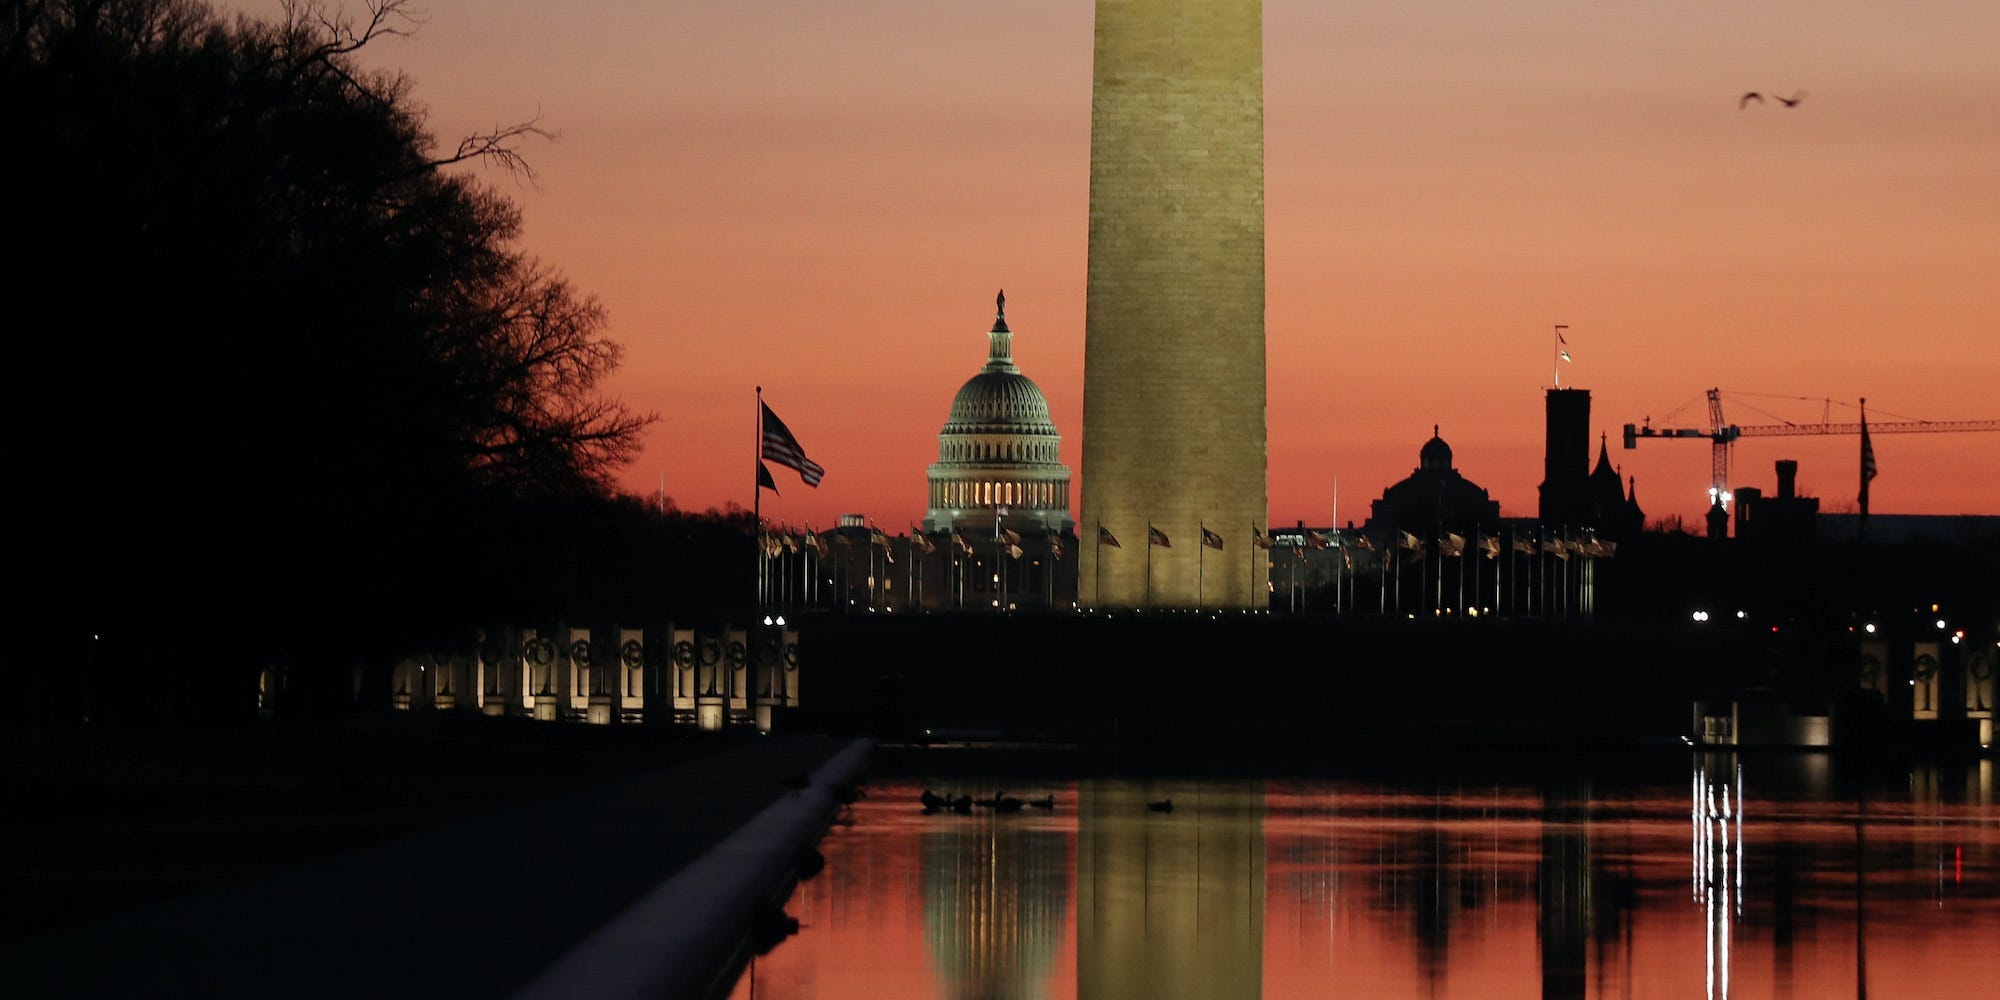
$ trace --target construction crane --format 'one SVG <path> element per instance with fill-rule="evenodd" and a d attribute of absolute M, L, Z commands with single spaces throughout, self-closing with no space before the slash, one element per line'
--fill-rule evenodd
<path fill-rule="evenodd" d="M 1884 434 L 1981 431 L 2000 431 L 2000 420 L 1964 421 L 1909 421 L 1865 423 L 1865 398 L 1861 400 L 1863 421 L 1850 423 L 1820 422 L 1755 425 L 1726 424 L 1723 415 L 1720 389 L 1712 388 L 1706 392 L 1710 419 L 1710 428 L 1653 428 L 1648 417 L 1644 424 L 1625 423 L 1623 427 L 1623 444 L 1626 449 L 1636 448 L 1639 439 L 1705 439 L 1712 442 L 1712 484 L 1709 491 L 1711 503 L 1721 503 L 1726 509 L 1732 498 L 1728 485 L 1729 448 L 1738 438 L 1753 436 L 1794 436 L 1862 433 L 1864 426 L 1870 435 Z"/>

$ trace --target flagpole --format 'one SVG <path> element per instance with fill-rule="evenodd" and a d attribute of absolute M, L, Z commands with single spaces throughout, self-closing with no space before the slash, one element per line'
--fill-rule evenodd
<path fill-rule="evenodd" d="M 1567 329 L 1567 324 L 1554 324 L 1555 334 L 1555 356 L 1552 362 L 1552 380 L 1554 388 L 1560 388 L 1560 364 L 1563 353 L 1562 347 L 1564 342 L 1560 331 Z"/>
<path fill-rule="evenodd" d="M 764 558 L 761 548 L 762 521 L 761 516 L 761 483 L 759 474 L 762 468 L 763 424 L 762 416 L 764 407 L 761 401 L 761 385 L 756 385 L 756 415 L 754 420 L 753 477 L 753 521 L 755 530 L 759 533 L 759 550 L 757 554 L 757 601 L 752 610 L 761 611 L 764 599 L 763 587 L 764 571 Z"/>
<path fill-rule="evenodd" d="M 1494 571 L 1495 597 L 1495 603 L 1492 610 L 1495 615 L 1499 614 L 1501 610 L 1501 568 L 1496 558 Z M 1495 541 L 1497 545 L 1498 540 L 1496 535 Z"/>
<path fill-rule="evenodd" d="M 1860 401 L 1860 416 L 1862 449 L 1861 454 L 1860 487 L 1858 498 L 1859 514 L 1857 524 L 1857 542 L 1865 542 L 1865 534 L 1869 516 L 1869 485 L 1876 472 L 1872 444 L 1866 427 L 1865 396 Z"/>
<path fill-rule="evenodd" d="M 1457 590 L 1456 600 L 1458 605 L 1458 613 L 1462 616 L 1465 611 L 1465 572 L 1466 558 L 1461 550 L 1457 555 L 1459 568 L 1455 581 Z M 1477 568 L 1476 555 L 1473 566 L 1476 576 Z M 1474 587 L 1475 596 L 1477 592 L 1477 582 L 1475 578 Z M 1477 536 L 1477 529 L 1475 529 L 1475 543 Z"/>
<path fill-rule="evenodd" d="M 1153 541 L 1153 523 L 1148 519 L 1148 533 L 1146 545 L 1147 552 L 1144 608 L 1151 609 L 1151 573 Z"/>
<path fill-rule="evenodd" d="M 1197 611 L 1205 601 L 1205 550 L 1207 546 L 1206 539 L 1205 521 L 1198 519 L 1198 588 Z"/>
<path fill-rule="evenodd" d="M 1101 547 L 1103 532 L 1101 520 L 1097 520 L 1094 538 L 1093 561 L 1094 578 L 1093 585 L 1093 604 L 1102 602 L 1101 581 L 1102 560 L 1101 553 Z"/>
<path fill-rule="evenodd" d="M 1519 596 L 1520 590 L 1518 548 L 1518 526 L 1509 524 L 1508 529 L 1508 575 L 1510 585 L 1507 590 L 1507 595 L 1512 598 L 1511 614 L 1518 618 L 1521 612 Z M 1500 592 L 1496 581 L 1496 603 Z"/>
<path fill-rule="evenodd" d="M 1004 540 L 1002 533 L 1002 520 L 1004 508 L 995 506 L 995 540 L 996 544 L 995 579 L 998 595 L 998 609 L 1003 613 L 1007 610 L 1006 575 Z"/>

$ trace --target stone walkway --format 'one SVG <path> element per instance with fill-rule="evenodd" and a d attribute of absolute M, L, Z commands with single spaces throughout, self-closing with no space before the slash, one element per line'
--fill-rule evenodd
<path fill-rule="evenodd" d="M 727 987 L 747 953 L 752 914 L 789 893 L 799 863 L 839 810 L 838 787 L 862 780 L 873 744 L 841 738 L 796 735 L 765 737 L 678 764 L 324 857 L 255 881 L 162 901 L 0 945 L 0 979 L 10 997 L 556 997 L 702 997 Z"/>

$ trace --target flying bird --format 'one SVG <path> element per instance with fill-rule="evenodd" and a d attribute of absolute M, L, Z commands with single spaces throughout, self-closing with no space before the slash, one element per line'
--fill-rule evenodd
<path fill-rule="evenodd" d="M 1739 111 L 1746 107 L 1748 103 L 1754 100 L 1760 103 L 1764 102 L 1761 94 L 1757 92 L 1746 92 L 1739 100 Z"/>
<path fill-rule="evenodd" d="M 1793 107 L 1800 103 L 1807 94 L 1803 91 L 1798 91 L 1790 98 L 1774 95 L 1775 99 L 1782 103 L 1786 107 Z"/>

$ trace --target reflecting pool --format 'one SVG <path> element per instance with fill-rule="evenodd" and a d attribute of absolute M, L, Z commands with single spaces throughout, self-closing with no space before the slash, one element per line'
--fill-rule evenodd
<path fill-rule="evenodd" d="M 1420 767 L 1352 762 L 1323 776 L 1167 773 L 1070 775 L 955 774 L 948 753 L 924 758 L 925 771 L 876 776 L 820 845 L 828 865 L 788 902 L 802 929 L 756 960 L 735 985 L 735 1000 L 898 1000 L 902 998 L 1503 998 L 1833 998 L 2000 997 L 2000 818 L 1993 758 L 1900 763 L 1812 754 L 1653 752 L 1625 761 L 1500 760 L 1477 754 Z M 924 808 L 924 790 L 982 800 L 966 811 Z"/>

